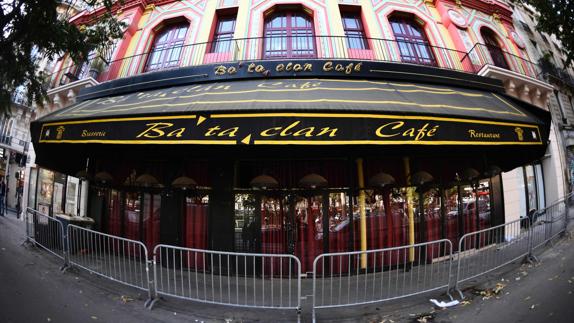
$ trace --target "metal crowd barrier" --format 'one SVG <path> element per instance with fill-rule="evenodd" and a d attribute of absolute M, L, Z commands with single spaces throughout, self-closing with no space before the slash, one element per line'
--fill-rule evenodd
<path fill-rule="evenodd" d="M 148 255 L 148 251 L 144 244 L 138 241 L 123 238 L 102 233 L 84 228 L 74 225 L 67 225 L 68 255 L 68 261 L 69 265 L 78 267 L 86 270 L 90 272 L 120 283 L 147 291 L 151 300 L 150 277 Z"/>
<path fill-rule="evenodd" d="M 54 218 L 35 210 L 28 208 L 26 212 L 25 222 L 26 228 L 27 240 L 42 248 L 60 258 L 64 260 L 66 257 L 64 228 L 62 222 Z"/>
<path fill-rule="evenodd" d="M 63 259 L 66 265 L 72 265 L 121 283 L 148 291 L 150 302 L 162 295 L 207 303 L 245 307 L 301 310 L 301 262 L 296 256 L 287 254 L 258 254 L 212 251 L 157 244 L 153 251 L 153 263 L 150 259 L 146 246 L 141 242 L 110 235 L 68 224 L 66 232 L 61 221 L 31 209 L 26 209 L 26 239 Z M 340 307 L 387 301 L 442 289 L 452 298 L 449 291 L 453 287 L 464 298 L 459 286 L 464 282 L 490 272 L 525 257 L 533 257 L 533 251 L 556 238 L 567 229 L 570 213 L 569 205 L 574 204 L 574 192 L 530 216 L 490 228 L 466 234 L 459 241 L 458 252 L 454 255 L 451 241 L 447 239 L 375 250 L 321 254 L 313 261 L 312 298 L 312 316 L 315 321 L 317 309 Z M 456 275 L 451 272 L 455 260 L 457 264 Z M 153 281 L 150 271 L 153 265 Z M 154 302 L 145 304 L 152 307 Z"/>
<path fill-rule="evenodd" d="M 532 244 L 531 249 L 534 250 L 551 241 L 566 230 L 568 223 L 568 216 L 567 207 L 570 202 L 571 194 L 566 197 L 552 204 L 544 209 L 534 213 L 532 220 Z"/>
<path fill-rule="evenodd" d="M 530 236 L 531 238 L 530 221 L 528 218 L 524 218 L 500 225 L 470 233 L 463 235 L 459 241 L 458 262 L 455 288 L 464 299 L 463 295 L 460 289 L 460 283 L 495 270 L 503 266 L 525 257 L 530 254 Z"/>
<path fill-rule="evenodd" d="M 278 254 L 255 254 L 213 251 L 184 248 L 165 245 L 157 245 L 154 249 L 154 293 L 207 303 L 245 307 L 287 309 L 300 309 L 301 291 L 301 264 L 298 258 L 292 255 Z"/>
<path fill-rule="evenodd" d="M 376 250 L 322 254 L 315 258 L 313 265 L 313 321 L 315 321 L 316 309 L 366 304 L 390 300 L 410 296 L 444 288 L 446 293 L 450 296 L 449 290 L 452 261 L 452 243 L 447 239 L 422 243 Z"/>

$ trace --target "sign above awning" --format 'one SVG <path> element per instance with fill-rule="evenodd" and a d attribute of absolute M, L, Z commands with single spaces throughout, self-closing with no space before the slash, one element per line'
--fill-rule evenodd
<path fill-rule="evenodd" d="M 398 82 L 328 79 L 273 79 L 199 84 L 142 92 L 85 101 L 47 116 L 33 123 L 34 141 L 39 144 L 71 143 L 130 144 L 291 145 L 533 145 L 545 145 L 549 125 L 540 111 L 532 111 L 532 107 L 499 94 L 476 90 Z"/>
<path fill-rule="evenodd" d="M 39 143 L 93 143 L 116 144 L 190 144 L 231 145 L 242 144 L 265 145 L 281 145 L 285 144 L 302 145 L 335 144 L 335 145 L 384 144 L 447 145 L 451 144 L 492 145 L 542 145 L 541 128 L 537 125 L 522 123 L 488 121 L 471 119 L 419 116 L 402 116 L 379 114 L 305 113 L 246 113 L 239 114 L 183 115 L 177 116 L 116 118 L 75 121 L 50 122 L 42 125 Z"/>

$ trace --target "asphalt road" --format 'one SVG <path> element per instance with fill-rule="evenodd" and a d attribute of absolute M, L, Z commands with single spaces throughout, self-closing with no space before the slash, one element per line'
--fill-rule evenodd
<path fill-rule="evenodd" d="M 479 286 L 479 290 L 494 289 L 497 283 L 504 285 L 499 294 L 486 299 L 481 295 L 475 295 L 469 290 L 465 293 L 469 298 L 470 304 L 463 306 L 459 306 L 455 309 L 442 311 L 437 315 L 435 321 L 474 323 L 497 322 L 574 322 L 574 242 L 572 238 L 560 240 L 552 249 L 547 250 L 539 257 L 540 263 L 533 266 L 529 265 L 524 265 L 503 275 L 504 281 L 499 280 L 492 280 Z"/>
<path fill-rule="evenodd" d="M 298 320 L 294 312 L 250 310 L 173 300 L 162 301 L 152 312 L 142 307 L 147 296 L 145 292 L 117 284 L 87 273 L 70 271 L 63 273 L 58 270 L 63 261 L 33 247 L 23 246 L 25 238 L 23 223 L 12 218 L 0 218 L 0 323 L 17 322 L 207 322 L 292 322 Z M 421 317 L 427 317 L 426 322 L 457 322 L 468 323 L 481 322 L 572 322 L 574 315 L 574 239 L 564 239 L 538 257 L 541 262 L 534 266 L 512 265 L 491 275 L 479 285 L 475 286 L 478 291 L 492 289 L 500 282 L 504 285 L 499 294 L 487 299 L 473 293 L 471 289 L 465 291 L 470 303 L 442 310 L 433 308 L 429 302 L 429 298 L 445 299 L 444 295 L 430 294 L 374 305 L 321 311 L 320 321 L 337 322 L 371 322 L 375 323 L 410 322 L 425 322 Z M 309 321 L 310 317 L 304 314 L 301 321 Z M 309 309 L 304 307 L 305 313 L 309 313 Z"/>
<path fill-rule="evenodd" d="M 23 246 L 24 238 L 23 223 L 10 218 L 0 217 L 0 322 L 4 323 L 15 322 L 146 322 L 173 321 L 171 317 L 168 321 L 165 311 L 149 311 L 143 309 L 144 294 L 130 289 L 123 290 L 113 286 L 109 286 L 101 279 L 86 279 L 72 272 L 62 273 L 59 269 L 63 262 L 53 256 L 30 247 Z"/>

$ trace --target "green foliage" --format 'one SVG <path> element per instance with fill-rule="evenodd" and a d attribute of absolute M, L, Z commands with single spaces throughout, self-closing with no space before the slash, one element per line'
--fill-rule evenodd
<path fill-rule="evenodd" d="M 11 96 L 15 88 L 21 85 L 26 86 L 28 93 L 28 103 L 34 101 L 41 103 L 46 97 L 45 82 L 48 76 L 38 70 L 38 61 L 43 57 L 54 59 L 61 58 L 64 54 L 68 53 L 74 62 L 79 63 L 85 60 L 92 51 L 100 52 L 113 45 L 114 40 L 122 37 L 124 25 L 112 14 L 112 6 L 120 1 L 108 0 L 70 0 L 66 1 L 54 0 L 15 0 L 0 2 L 0 25 L 2 32 L 0 39 L 0 113 L 9 113 Z M 60 2 L 76 4 L 83 3 L 92 7 L 104 7 L 104 10 L 87 25 L 78 25 L 69 22 L 71 9 L 62 11 L 58 14 L 58 7 L 65 8 Z"/>
<path fill-rule="evenodd" d="M 538 31 L 544 32 L 555 35 L 561 42 L 564 50 L 567 56 L 566 65 L 571 65 L 574 59 L 574 1 L 568 0 L 523 0 L 521 1 L 534 7 L 539 14 L 537 17 L 538 22 L 537 27 Z"/>

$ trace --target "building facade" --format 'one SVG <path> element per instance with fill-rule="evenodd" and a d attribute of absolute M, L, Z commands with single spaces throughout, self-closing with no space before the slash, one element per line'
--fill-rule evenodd
<path fill-rule="evenodd" d="M 22 207 L 22 203 L 23 192 L 25 185 L 25 171 L 28 160 L 29 150 L 31 144 L 31 139 L 29 129 L 31 120 L 35 119 L 33 112 L 28 106 L 26 94 L 23 88 L 19 88 L 13 95 L 12 98 L 10 111 L 1 117 L 0 124 L 0 151 L 2 155 L 0 162 L 0 175 L 6 185 L 5 206 L 15 210 L 20 211 Z"/>
<path fill-rule="evenodd" d="M 31 128 L 39 167 L 32 169 L 27 205 L 55 215 L 62 213 L 93 217 L 97 230 L 145 242 L 148 247 L 161 243 L 206 249 L 296 254 L 307 271 L 316 255 L 325 252 L 373 249 L 444 238 L 456 241 L 463 234 L 513 220 L 565 194 L 557 133 L 551 130 L 547 105 L 554 90 L 539 74 L 513 24 L 511 7 L 498 1 L 263 0 L 161 1 L 125 1 L 115 12 L 126 25 L 125 35 L 108 55 L 77 66 L 65 57 L 55 65 L 49 94 L 54 98 Z M 71 19 L 80 25 L 101 11 L 82 12 Z"/>
<path fill-rule="evenodd" d="M 572 128 L 574 120 L 574 107 L 572 99 L 572 91 L 574 84 L 572 76 L 573 72 L 572 67 L 565 66 L 566 55 L 559 41 L 554 36 L 536 31 L 537 14 L 534 9 L 526 5 L 519 5 L 514 8 L 514 19 L 517 30 L 525 41 L 525 46 L 532 60 L 538 63 L 540 77 L 553 86 L 553 91 L 549 101 L 549 108 L 552 114 L 554 129 L 557 133 L 557 141 L 560 155 L 563 160 L 563 175 L 566 191 L 572 191 L 573 169 L 573 143 L 571 139 L 574 135 Z"/>

